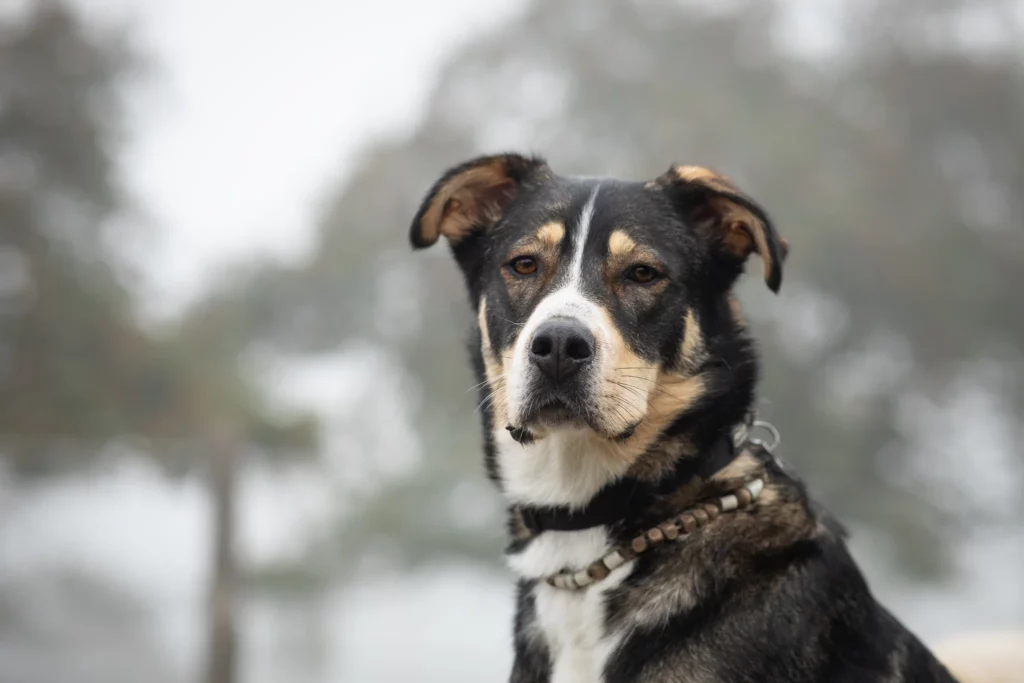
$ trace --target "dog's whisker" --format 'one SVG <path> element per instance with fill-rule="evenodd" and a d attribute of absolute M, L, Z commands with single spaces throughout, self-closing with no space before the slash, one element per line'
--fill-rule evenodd
<path fill-rule="evenodd" d="M 653 390 L 663 391 L 665 387 L 662 383 L 656 380 L 652 380 L 647 378 L 629 375 L 620 375 L 620 377 L 625 378 L 634 379 L 647 382 L 651 384 Z"/>
<path fill-rule="evenodd" d="M 474 415 L 478 413 L 482 410 L 491 405 L 499 398 L 499 394 L 500 388 L 490 393 L 479 403 L 474 411 Z"/>
<path fill-rule="evenodd" d="M 623 428 L 628 427 L 634 421 L 626 408 L 620 407 L 615 408 L 615 412 L 618 417 L 622 423 Z"/>
<path fill-rule="evenodd" d="M 615 402 L 615 404 L 624 408 L 628 411 L 629 419 L 633 421 L 642 414 L 639 408 L 626 401 L 626 399 L 616 394 L 605 394 L 605 397 Z M 638 414 L 634 417 L 634 410 Z"/>
<path fill-rule="evenodd" d="M 663 386 L 657 383 L 652 381 L 652 386 L 648 390 L 653 392 L 659 395 L 663 395 L 674 396 Z M 643 378 L 634 378 L 637 379 L 645 379 Z M 632 377 L 630 376 L 624 376 L 627 377 Z"/>
<path fill-rule="evenodd" d="M 484 381 L 477 383 L 467 389 L 465 393 L 468 393 L 474 390 L 482 387 L 490 381 L 485 379 Z"/>
<path fill-rule="evenodd" d="M 505 383 L 505 377 L 496 379 L 492 384 L 489 380 L 483 380 L 485 381 L 476 384 L 467 389 L 465 393 L 469 393 L 474 390 L 479 389 L 490 383 L 491 387 L 495 389 L 502 387 Z"/>
<path fill-rule="evenodd" d="M 637 387 L 632 386 L 624 383 L 609 379 L 605 380 L 614 385 L 621 387 L 630 391 L 639 398 L 644 399 L 647 398 L 642 391 Z"/>

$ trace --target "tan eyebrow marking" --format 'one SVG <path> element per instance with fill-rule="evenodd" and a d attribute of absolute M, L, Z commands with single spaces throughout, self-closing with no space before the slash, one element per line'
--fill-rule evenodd
<path fill-rule="evenodd" d="M 564 224 L 556 221 L 552 221 L 543 225 L 536 233 L 536 239 L 547 246 L 556 247 L 561 243 L 564 238 L 565 232 Z"/>
<path fill-rule="evenodd" d="M 636 247 L 636 244 L 624 231 L 616 230 L 611 233 L 609 240 L 609 253 L 613 256 L 623 256 L 633 251 Z"/>

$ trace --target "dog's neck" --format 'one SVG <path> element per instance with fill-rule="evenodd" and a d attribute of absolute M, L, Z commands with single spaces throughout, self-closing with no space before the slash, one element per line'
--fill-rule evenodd
<path fill-rule="evenodd" d="M 660 497 L 678 497 L 682 490 L 693 489 L 692 496 L 700 493 L 693 485 L 708 481 L 737 457 L 746 439 L 750 422 L 748 418 L 724 430 L 703 449 L 680 456 L 679 440 L 690 443 L 683 435 L 667 438 L 660 446 L 662 460 L 671 459 L 671 466 L 659 476 L 641 476 L 632 465 L 618 463 L 616 449 L 584 435 L 573 435 L 577 441 L 556 438 L 544 449 L 543 441 L 519 446 L 520 453 L 503 453 L 505 463 L 516 457 L 512 468 L 505 464 L 506 477 L 505 486 L 516 535 L 526 532 L 533 535 L 547 531 L 576 531 L 598 526 L 637 523 L 647 518 Z"/>
<path fill-rule="evenodd" d="M 583 507 L 519 505 L 514 506 L 517 522 L 534 534 L 550 531 L 575 531 L 603 525 L 612 525 L 634 518 L 642 518 L 659 497 L 674 495 L 697 480 L 710 481 L 713 476 L 734 461 L 747 441 L 750 424 L 744 423 L 714 442 L 706 453 L 699 456 L 679 459 L 671 471 L 656 480 L 642 480 L 629 475 L 607 484 Z"/>
<path fill-rule="evenodd" d="M 743 447 L 749 444 L 746 429 L 739 429 L 734 442 L 732 432 L 727 432 L 728 441 L 717 441 L 718 450 L 699 453 L 676 461 L 679 467 L 673 475 L 655 480 L 643 480 L 625 476 L 602 489 L 584 505 L 575 507 L 526 505 L 511 501 L 508 510 L 509 543 L 506 548 L 506 559 L 516 575 L 529 580 L 549 579 L 560 572 L 569 571 L 574 573 L 590 566 L 633 538 L 698 504 L 703 504 L 736 488 L 751 483 L 766 465 L 755 450 Z M 607 564 L 612 580 L 601 582 L 602 589 L 613 587 L 632 571 L 633 562 L 629 561 L 616 568 Z M 594 506 L 607 495 L 606 503 Z"/>

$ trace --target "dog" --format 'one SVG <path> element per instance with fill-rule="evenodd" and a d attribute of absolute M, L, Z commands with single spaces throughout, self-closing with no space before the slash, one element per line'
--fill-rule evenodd
<path fill-rule="evenodd" d="M 949 682 L 955 680 L 920 641 L 876 601 L 847 549 L 843 530 L 773 455 L 776 444 L 752 413 L 758 376 L 757 355 L 732 289 L 751 254 L 759 254 L 767 287 L 778 293 L 788 248 L 764 209 L 727 177 L 703 167 L 677 165 L 649 182 L 559 176 L 541 158 L 510 153 L 478 157 L 447 170 L 430 188 L 412 222 L 411 243 L 420 250 L 445 237 L 462 273 L 476 319 L 470 347 L 481 390 L 486 471 L 509 503 L 507 562 L 518 577 L 511 683 L 744 682 Z"/>

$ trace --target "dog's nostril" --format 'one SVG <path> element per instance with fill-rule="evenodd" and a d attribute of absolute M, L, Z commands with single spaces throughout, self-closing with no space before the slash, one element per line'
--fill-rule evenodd
<path fill-rule="evenodd" d="M 544 357 L 551 354 L 553 347 L 553 343 L 550 337 L 542 335 L 538 335 L 533 340 L 531 346 L 531 353 L 535 356 Z"/>
<path fill-rule="evenodd" d="M 595 341 L 591 332 L 579 321 L 568 319 L 555 319 L 546 322 L 538 328 L 530 343 L 529 351 L 531 362 L 543 373 L 557 384 L 568 378 L 590 363 L 595 355 Z"/>
<path fill-rule="evenodd" d="M 565 351 L 568 358 L 577 361 L 581 361 L 589 359 L 593 354 L 593 350 L 588 342 L 582 338 L 578 337 L 573 337 L 568 340 L 566 344 Z"/>

